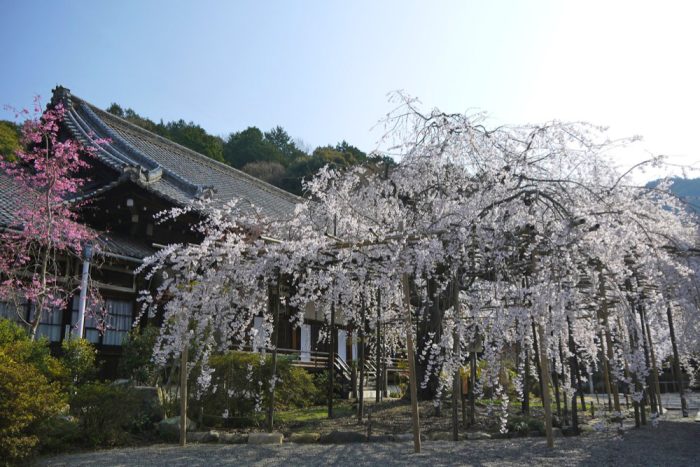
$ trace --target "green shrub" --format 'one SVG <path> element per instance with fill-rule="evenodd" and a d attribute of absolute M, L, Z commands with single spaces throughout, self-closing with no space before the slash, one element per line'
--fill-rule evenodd
<path fill-rule="evenodd" d="M 122 347 L 123 352 L 119 363 L 118 372 L 121 377 L 133 380 L 137 383 L 147 385 L 156 385 L 158 378 L 158 370 L 156 366 L 152 361 L 152 357 L 153 349 L 160 330 L 154 326 L 147 326 L 144 328 L 136 328 L 130 331 Z"/>
<path fill-rule="evenodd" d="M 18 347 L 23 351 L 32 350 L 22 341 L 18 340 L 0 347 L 0 458 L 9 463 L 21 460 L 33 454 L 39 442 L 38 428 L 41 421 L 58 414 L 66 405 L 58 383 L 50 381 L 42 372 L 26 359 L 27 353 L 21 352 L 18 356 L 11 352 Z"/>
<path fill-rule="evenodd" d="M 288 370 L 281 374 L 281 382 L 278 382 L 276 398 L 278 407 L 283 408 L 305 408 L 317 404 L 323 392 L 321 388 L 316 386 L 314 378 L 309 372 L 302 368 L 294 367 L 290 366 Z"/>
<path fill-rule="evenodd" d="M 28 340 L 28 336 L 25 329 L 16 323 L 8 319 L 0 319 L 0 347 L 14 342 Z"/>
<path fill-rule="evenodd" d="M 96 377 L 97 371 L 95 363 L 96 353 L 96 349 L 90 342 L 85 339 L 69 339 L 63 341 L 61 345 L 62 353 L 60 360 L 65 370 L 65 386 L 74 390 L 76 386 L 81 385 L 93 380 Z"/>
<path fill-rule="evenodd" d="M 507 429 L 509 433 L 518 434 L 522 436 L 538 432 L 543 434 L 545 430 L 543 421 L 533 417 L 513 415 L 509 417 L 507 424 Z"/>
<path fill-rule="evenodd" d="M 313 374 L 313 384 L 317 389 L 316 396 L 313 402 L 313 405 L 322 405 L 328 403 L 328 371 L 324 369 L 324 370 Z M 342 389 L 343 388 L 337 377 L 334 381 L 334 397 L 340 397 Z M 358 377 L 359 379 L 359 372 Z"/>
<path fill-rule="evenodd" d="M 258 423 L 269 404 L 269 388 L 272 372 L 270 355 L 263 357 L 259 354 L 232 351 L 225 354 L 212 356 L 209 363 L 214 370 L 210 387 L 199 399 L 190 403 L 191 414 L 203 413 L 203 420 L 206 425 L 240 426 Z M 320 391 L 313 378 L 306 370 L 291 366 L 290 359 L 284 356 L 278 356 L 276 371 L 278 380 L 275 393 L 275 409 L 298 408 L 306 407 L 318 403 Z M 196 373 L 189 380 L 196 381 Z"/>
<path fill-rule="evenodd" d="M 92 447 L 97 446 L 106 447 L 120 445 L 130 440 L 129 430 L 140 427 L 141 422 L 139 415 L 139 403 L 134 394 L 130 392 L 128 388 L 97 382 L 81 385 L 71 401 L 71 413 L 78 418 L 81 438 L 85 444 Z"/>
<path fill-rule="evenodd" d="M 39 438 L 39 451 L 43 453 L 58 453 L 67 451 L 76 446 L 81 444 L 81 433 L 78 421 L 74 417 L 66 415 L 58 415 L 42 420 L 37 427 L 37 434 Z"/>
<path fill-rule="evenodd" d="M 52 356 L 50 350 L 48 339 L 42 338 L 34 341 L 30 340 L 24 328 L 15 323 L 5 319 L 0 319 L 0 347 L 17 362 L 23 362 L 33 366 L 51 382 L 56 381 L 62 381 L 65 376 L 65 370 L 60 361 Z"/>

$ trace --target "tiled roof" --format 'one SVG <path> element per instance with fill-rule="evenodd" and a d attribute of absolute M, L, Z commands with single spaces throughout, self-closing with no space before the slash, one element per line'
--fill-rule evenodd
<path fill-rule="evenodd" d="M 143 243 L 127 237 L 113 232 L 99 234 L 99 242 L 100 250 L 106 253 L 110 253 L 135 259 L 142 259 L 151 255 L 158 251 L 154 248 L 149 247 Z"/>
<path fill-rule="evenodd" d="M 233 199 L 239 199 L 257 207 L 267 216 L 273 219 L 282 219 L 290 216 L 301 199 L 293 195 L 235 169 L 145 130 L 104 111 L 73 95 L 65 88 L 59 87 L 54 90 L 54 102 L 62 101 L 67 110 L 66 125 L 72 136 L 87 145 L 96 138 L 110 139 L 110 144 L 100 146 L 97 156 L 103 163 L 134 180 L 145 188 L 179 205 L 186 204 L 200 196 L 210 194 L 216 204 L 221 205 Z"/>
<path fill-rule="evenodd" d="M 25 197 L 25 189 L 20 185 L 11 177 L 4 173 L 0 172 L 0 226 L 10 226 L 14 223 L 15 219 L 14 213 L 18 211 L 21 207 L 21 202 Z"/>
<path fill-rule="evenodd" d="M 0 228 L 5 227 L 12 227 L 17 220 L 15 214 L 22 206 L 22 200 L 26 199 L 26 188 L 16 182 L 12 177 L 0 172 Z M 109 253 L 136 259 L 142 259 L 156 252 L 157 250 L 147 246 L 142 243 L 124 236 L 111 232 L 101 232 L 98 237 L 98 243 L 102 252 Z"/>

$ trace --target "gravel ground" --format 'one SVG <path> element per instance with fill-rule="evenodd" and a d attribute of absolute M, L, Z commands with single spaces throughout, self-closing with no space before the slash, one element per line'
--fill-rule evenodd
<path fill-rule="evenodd" d="M 614 433 L 596 433 L 578 437 L 555 439 L 555 449 L 547 450 L 545 438 L 524 438 L 453 442 L 435 441 L 424 441 L 422 454 L 413 454 L 412 443 L 370 443 L 335 445 L 304 444 L 286 444 L 279 446 L 223 445 L 191 444 L 184 448 L 171 445 L 158 445 L 140 448 L 120 449 L 68 455 L 39 459 L 36 465 L 47 466 L 131 466 L 137 465 L 198 466 L 202 465 L 307 466 L 338 465 L 342 466 L 385 465 L 429 465 L 434 467 L 449 465 L 498 466 L 535 465 L 622 465 L 626 466 L 651 465 L 700 465 L 700 423 L 695 423 L 692 418 L 683 420 L 671 418 L 660 422 L 658 426 L 626 431 L 621 435 Z"/>

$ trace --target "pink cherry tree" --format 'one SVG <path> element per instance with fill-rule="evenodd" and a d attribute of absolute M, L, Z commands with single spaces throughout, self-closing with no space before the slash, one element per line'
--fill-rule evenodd
<path fill-rule="evenodd" d="M 40 323 L 51 313 L 64 308 L 78 286 L 77 271 L 74 259 L 81 256 L 85 245 L 96 240 L 97 233 L 78 222 L 77 210 L 83 203 L 75 202 L 86 181 L 80 174 L 88 165 L 83 155 L 93 155 L 97 147 L 85 147 L 75 140 L 60 138 L 60 127 L 66 111 L 60 103 L 43 111 L 38 97 L 34 103 L 34 113 L 27 110 L 14 111 L 16 118 L 26 118 L 22 126 L 22 149 L 16 151 L 14 161 L 0 160 L 0 178 L 12 191 L 10 217 L 0 234 L 0 300 L 14 303 L 19 319 L 28 326 L 31 338 L 35 340 Z M 22 310 L 29 305 L 31 312 L 28 316 Z"/>

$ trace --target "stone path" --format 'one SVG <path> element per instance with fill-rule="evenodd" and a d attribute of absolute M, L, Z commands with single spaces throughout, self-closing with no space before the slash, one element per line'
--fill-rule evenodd
<path fill-rule="evenodd" d="M 424 465 L 434 467 L 453 465 L 501 466 L 532 465 L 622 465 L 629 466 L 696 465 L 700 455 L 700 423 L 692 422 L 694 418 L 686 419 L 667 418 L 656 428 L 649 427 L 627 431 L 622 436 L 614 432 L 596 433 L 578 437 L 555 439 L 555 450 L 548 450 L 544 438 L 521 438 L 497 440 L 462 441 L 456 443 L 444 441 L 425 441 L 422 454 L 413 454 L 412 443 L 365 443 L 334 445 L 307 444 L 259 445 L 217 445 L 193 444 L 183 448 L 171 445 L 161 445 L 139 448 L 118 449 L 38 459 L 37 464 L 43 466 L 183 466 L 226 465 L 287 466 L 294 465 L 315 466 Z"/>

